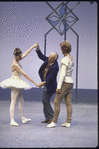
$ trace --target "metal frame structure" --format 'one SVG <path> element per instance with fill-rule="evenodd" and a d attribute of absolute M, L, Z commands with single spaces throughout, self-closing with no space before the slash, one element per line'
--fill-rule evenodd
<path fill-rule="evenodd" d="M 44 41 L 44 55 L 46 55 L 46 47 L 47 35 L 54 29 L 62 36 L 64 33 L 64 40 L 66 40 L 66 33 L 70 28 L 77 37 L 77 44 L 76 59 L 76 97 L 75 101 L 77 104 L 77 97 L 78 99 L 77 95 L 78 81 L 78 61 L 79 45 L 79 36 L 76 31 L 73 30 L 72 26 L 79 20 L 77 16 L 73 13 L 74 8 L 78 6 L 80 2 L 80 1 L 77 2 L 75 6 L 71 9 L 68 7 L 68 3 L 71 1 L 67 1 L 66 3 L 62 2 L 55 10 L 46 0 L 46 4 L 53 10 L 46 18 L 46 19 L 52 26 L 52 28 L 45 34 Z M 94 1 L 88 1 L 92 4 L 93 4 Z"/>

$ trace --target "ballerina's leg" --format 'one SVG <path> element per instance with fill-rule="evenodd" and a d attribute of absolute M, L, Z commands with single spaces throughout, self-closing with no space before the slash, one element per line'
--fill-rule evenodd
<path fill-rule="evenodd" d="M 26 123 L 30 121 L 32 119 L 28 119 L 24 117 L 23 112 L 23 99 L 21 90 L 20 89 L 18 98 L 19 102 L 19 109 L 21 113 L 22 123 Z"/>
<path fill-rule="evenodd" d="M 19 94 L 18 98 L 19 102 L 19 109 L 21 114 L 21 118 L 24 117 L 23 112 L 23 99 L 21 90 L 19 90 Z"/>
<path fill-rule="evenodd" d="M 14 112 L 15 106 L 17 99 L 17 98 L 19 94 L 19 89 L 13 88 L 11 88 L 11 98 L 10 111 L 10 116 L 11 120 L 10 125 L 17 126 L 19 126 L 19 124 L 14 121 Z"/>

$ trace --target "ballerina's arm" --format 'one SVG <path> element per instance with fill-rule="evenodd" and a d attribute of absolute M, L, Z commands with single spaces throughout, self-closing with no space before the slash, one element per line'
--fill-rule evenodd
<path fill-rule="evenodd" d="M 13 65 L 15 66 L 15 69 L 27 79 L 31 82 L 35 84 L 37 86 L 39 85 L 33 80 L 28 76 L 30 75 L 28 75 L 22 70 L 18 64 Z"/>
<path fill-rule="evenodd" d="M 32 46 L 32 47 L 27 50 L 23 55 L 22 53 L 22 58 L 20 59 L 22 59 L 28 55 L 32 50 L 34 47 L 35 49 L 35 45 Z"/>

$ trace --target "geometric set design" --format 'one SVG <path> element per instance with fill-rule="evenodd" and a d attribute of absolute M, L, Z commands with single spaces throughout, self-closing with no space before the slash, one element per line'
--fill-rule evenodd
<path fill-rule="evenodd" d="M 46 19 L 61 36 L 67 31 L 79 20 L 77 16 L 70 10 L 68 6 L 67 6 L 63 3 L 62 3 L 54 10 L 53 11 L 53 12 L 49 14 L 46 18 Z M 66 27 L 66 31 L 65 29 Z"/>

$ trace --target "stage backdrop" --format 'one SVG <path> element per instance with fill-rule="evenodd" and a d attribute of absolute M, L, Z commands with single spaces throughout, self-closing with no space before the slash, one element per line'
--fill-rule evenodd
<path fill-rule="evenodd" d="M 52 10 L 44 1 L 42 2 L 30 2 L 26 1 L 28 2 L 0 2 L 0 82 L 10 77 L 11 77 L 11 64 L 14 57 L 13 55 L 13 51 L 17 46 L 21 49 L 23 53 L 29 48 L 36 42 L 38 42 L 41 50 L 44 54 L 44 34 L 52 27 L 45 18 L 52 12 Z M 79 36 L 79 43 L 78 76 L 78 89 L 97 89 L 97 3 L 90 4 L 89 1 L 84 1 L 86 2 L 81 1 L 80 3 L 73 11 L 75 14 L 79 19 L 76 23 L 72 28 L 76 31 Z M 38 83 L 41 81 L 38 74 L 39 67 L 41 66 L 42 62 L 38 57 L 35 51 L 35 49 L 33 49 L 31 53 L 24 59 L 20 62 L 22 66 L 22 69 L 33 79 Z M 62 60 L 63 56 L 60 49 L 60 42 L 64 41 L 64 36 L 60 36 L 57 32 L 57 31 L 53 29 L 54 30 L 50 32 L 47 37 L 46 55 L 49 56 L 50 52 L 52 51 L 56 51 L 59 53 L 59 57 L 58 61 L 60 67 L 61 58 Z M 75 68 L 73 72 L 74 88 L 75 90 L 76 84 L 76 35 L 71 31 L 73 30 L 68 30 L 67 32 L 66 39 L 70 42 L 72 46 L 72 50 L 71 55 L 74 57 L 75 61 Z M 50 4 L 51 5 L 55 8 L 62 2 L 49 2 Z M 78 2 L 70 2 L 69 7 L 71 7 L 77 3 Z M 34 87 L 36 86 L 27 80 L 28 83 Z M 57 81 L 59 80 L 59 72 L 58 74 Z M 23 76 L 22 79 L 26 80 Z"/>

